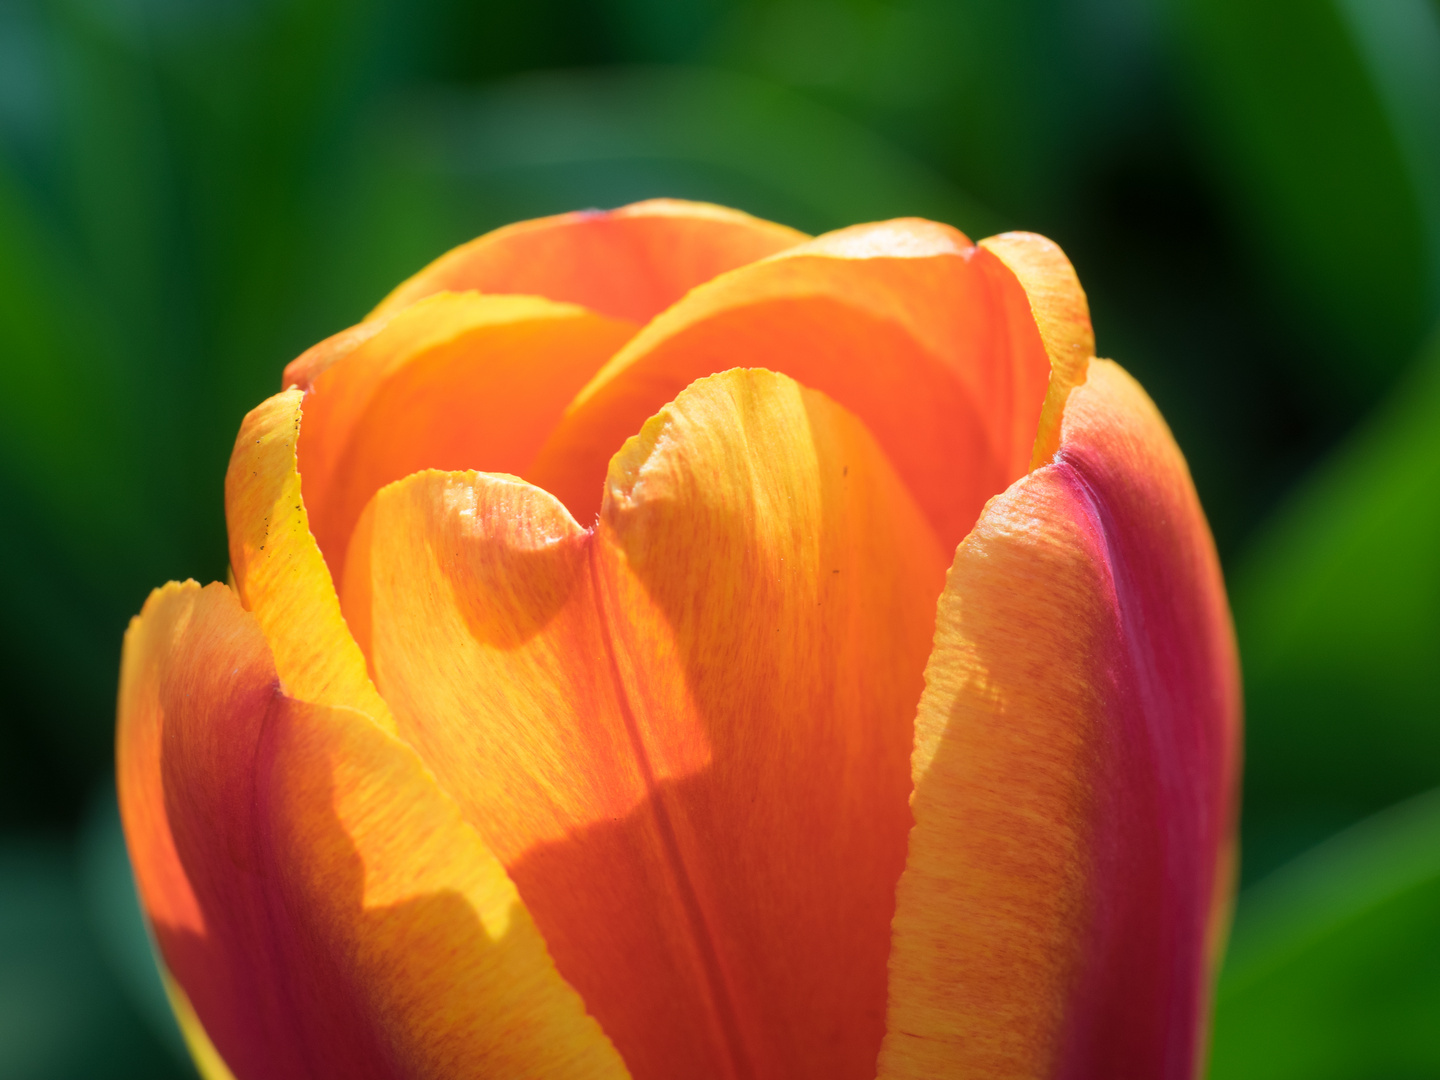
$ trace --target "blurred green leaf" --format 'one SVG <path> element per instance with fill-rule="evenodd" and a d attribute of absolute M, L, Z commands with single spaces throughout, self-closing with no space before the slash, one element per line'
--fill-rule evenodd
<path fill-rule="evenodd" d="M 1427 299 L 1432 314 L 1440 305 L 1440 5 L 1433 0 L 1337 0 L 1338 8 L 1348 26 L 1375 84 L 1411 179 L 1423 221 L 1428 250 Z"/>
<path fill-rule="evenodd" d="M 125 998 L 100 956 L 86 916 L 69 844 L 51 838 L 8 839 L 0 848 L 0 1075 L 9 1080 L 155 1080 L 193 1076 L 193 1072 L 155 1039 Z"/>
<path fill-rule="evenodd" d="M 347 166 L 357 120 L 372 103 L 365 84 L 387 76 L 378 13 L 388 4 L 313 0 L 192 4 L 156 0 L 17 0 L 0 14 L 0 33 L 8 34 L 0 63 L 21 59 L 0 77 L 0 501 L 0 589 L 9 599 L 0 638 L 0 673 L 11 688 L 1 740 L 4 814 L 22 816 L 38 785 L 15 778 L 23 793 L 12 801 L 10 769 L 46 745 L 71 799 L 89 786 L 110 756 L 120 635 L 148 589 L 170 578 L 222 576 L 225 563 L 221 484 L 234 433 L 244 411 L 272 392 L 282 365 L 338 322 L 315 298 L 329 287 L 314 253 Z M 374 295 L 345 297 L 344 316 L 361 313 Z"/>
<path fill-rule="evenodd" d="M 1292 862 L 1242 895 L 1232 941 L 1217 994 L 1210 1076 L 1214 1080 L 1360 1080 L 1434 1077 L 1440 1070 L 1440 791 L 1433 791 L 1361 823 Z"/>
<path fill-rule="evenodd" d="M 788 0 L 739 0 L 731 4 L 710 53 L 711 60 L 741 67 L 836 106 L 920 156 L 991 205 L 1024 218 L 1028 227 L 1050 227 L 1060 207 L 1071 206 L 1091 170 L 1114 148 L 1117 135 L 1149 121 L 1156 107 L 1152 13 L 1146 0 Z"/>
<path fill-rule="evenodd" d="M 719 70 L 694 68 L 633 68 L 526 76 L 477 93 L 417 99 L 399 109 L 393 125 L 406 132 L 416 166 L 451 185 L 450 198 L 463 222 L 465 206 L 483 215 L 467 231 L 583 206 L 611 206 L 658 195 L 716 200 L 814 232 L 904 214 L 948 221 L 979 238 L 1001 227 L 996 216 L 939 175 L 863 127 L 776 84 Z"/>
<path fill-rule="evenodd" d="M 1371 398 L 1388 383 L 1440 309 L 1440 123 L 1440 14 L 1428 0 L 1175 0 L 1183 14 L 1184 44 L 1193 62 L 1201 112 L 1220 149 L 1215 166 L 1229 181 L 1278 293 L 1288 295 L 1312 329 L 1310 342 L 1340 391 Z"/>
<path fill-rule="evenodd" d="M 1245 674 L 1247 706 L 1246 817 L 1248 871 L 1263 867 L 1356 818 L 1440 782 L 1440 486 L 1440 341 L 1438 336 L 1392 401 L 1304 485 L 1263 534 L 1232 578 L 1232 596 Z"/>
<path fill-rule="evenodd" d="M 112 450 L 135 417 L 127 387 L 101 346 L 90 320 L 94 302 L 60 238 L 44 227 L 44 217 L 10 176 L 0 169 L 0 371 L 6 390 L 0 397 L 0 473 L 24 478 L 80 548 L 76 555 L 95 555 L 97 537 L 82 527 L 89 514 L 103 514 L 109 525 L 108 543 L 121 539 L 134 543 L 139 508 L 126 502 L 125 492 L 136 485 L 135 460 Z"/>
<path fill-rule="evenodd" d="M 189 1067 L 190 1057 L 163 986 L 152 943 L 143 917 L 125 842 L 114 782 L 107 778 L 94 793 L 77 838 L 78 880 L 86 914 L 101 955 L 131 1004 L 157 1038 L 183 1066 Z"/>

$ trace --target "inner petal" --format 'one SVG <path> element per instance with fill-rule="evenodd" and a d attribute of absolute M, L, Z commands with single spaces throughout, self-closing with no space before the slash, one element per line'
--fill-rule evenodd
<path fill-rule="evenodd" d="M 697 382 L 647 423 L 613 460 L 597 528 L 583 531 L 552 496 L 510 477 L 424 472 L 381 490 L 361 517 L 350 551 L 342 601 L 401 730 L 505 864 L 565 976 L 580 992 L 637 1077 L 873 1077 L 883 1026 L 893 892 L 906 852 L 912 724 L 947 559 L 932 530 L 863 425 L 826 397 L 766 371 L 732 372 Z"/>
<path fill-rule="evenodd" d="M 527 294 L 581 305 L 607 316 L 644 323 L 695 287 L 720 274 L 795 245 L 808 238 L 795 230 L 720 206 L 659 198 L 608 211 L 582 211 L 508 225 L 450 251 L 398 287 L 370 316 L 382 318 L 437 292 L 477 290 L 484 293 Z"/>
<path fill-rule="evenodd" d="M 595 512 L 609 455 L 649 416 L 698 377 L 739 365 L 774 369 L 828 395 L 863 420 L 943 542 L 952 551 L 973 525 L 986 501 L 1028 471 L 1052 367 L 1025 289 L 1003 261 L 948 227 L 929 222 L 902 220 L 841 230 L 717 278 L 697 288 L 645 327 L 585 386 L 524 475 L 560 498 L 582 522 Z"/>
<path fill-rule="evenodd" d="M 636 329 L 634 324 L 597 315 L 581 307 L 528 296 L 481 295 L 473 292 L 429 297 L 404 311 L 322 371 L 309 388 L 297 451 L 311 527 L 335 579 L 342 580 L 345 549 L 360 512 L 379 487 L 424 468 L 461 469 L 482 464 L 495 471 L 519 472 L 525 469 L 574 394 Z"/>

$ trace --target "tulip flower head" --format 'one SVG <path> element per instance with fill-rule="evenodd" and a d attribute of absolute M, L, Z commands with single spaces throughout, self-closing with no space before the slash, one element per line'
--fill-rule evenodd
<path fill-rule="evenodd" d="M 1151 400 L 1119 366 L 1096 358 L 1084 294 L 1066 257 L 1045 238 L 1013 232 L 974 244 L 951 227 L 914 219 L 854 227 L 814 238 L 716 206 L 660 201 L 511 225 L 452 251 L 399 287 L 364 322 L 317 345 L 285 368 L 282 390 L 245 417 L 225 483 L 232 582 L 158 588 L 126 634 L 117 732 L 120 802 L 138 887 L 186 1036 L 208 1078 L 609 1078 L 1194 1077 L 1203 1064 L 1207 1005 L 1232 885 L 1239 727 L 1237 664 L 1218 562 L 1185 463 Z"/>

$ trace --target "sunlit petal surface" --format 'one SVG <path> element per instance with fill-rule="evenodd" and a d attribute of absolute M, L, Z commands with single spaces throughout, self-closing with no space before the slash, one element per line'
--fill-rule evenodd
<path fill-rule="evenodd" d="M 1003 264 L 1023 290 L 1029 311 L 1019 311 L 1013 301 L 1006 306 L 1007 319 L 1020 324 L 1012 331 L 1019 338 L 1028 338 L 1027 320 L 1032 320 L 1048 357 L 1049 369 L 1048 387 L 1034 438 L 1031 466 L 1045 464 L 1058 448 L 1061 421 L 1071 389 L 1083 380 L 1096 347 L 1086 297 L 1070 262 L 1058 245 L 1043 236 L 1026 232 L 1009 232 L 981 240 L 977 245 Z"/>
<path fill-rule="evenodd" d="M 644 323 L 681 298 L 687 291 L 722 273 L 805 241 L 805 234 L 724 207 L 676 200 L 656 199 L 611 211 L 584 211 L 513 224 L 481 237 L 446 254 L 401 285 L 370 316 L 382 319 L 435 292 L 477 290 L 482 292 L 533 295 L 581 305 L 605 316 Z"/>
<path fill-rule="evenodd" d="M 634 324 L 600 316 L 578 306 L 524 296 L 493 296 L 470 293 L 435 295 L 408 308 L 352 347 L 334 347 L 323 370 L 311 363 L 299 384 L 306 392 L 298 461 L 311 527 L 336 580 L 343 576 L 343 561 L 352 528 L 370 497 L 383 485 L 425 468 L 453 470 L 483 466 L 490 471 L 524 472 L 576 393 L 639 328 Z"/>
<path fill-rule="evenodd" d="M 1196 1065 L 1230 888 L 1239 716 L 1234 646 L 1218 563 L 1183 460 L 1148 397 L 1119 367 L 1092 360 L 1086 381 L 1068 397 L 1056 459 L 994 500 L 957 552 L 944 595 L 916 729 L 914 827 L 898 896 L 883 1077 L 1190 1077 Z"/>
<path fill-rule="evenodd" d="M 161 952 L 208 1036 L 236 1076 L 255 1078 L 529 1076 L 620 1078 L 626 1075 L 617 1054 L 554 967 L 502 868 L 410 750 L 354 710 L 307 705 L 283 693 L 261 629 L 226 586 L 189 583 L 157 589 L 127 635 L 121 690 L 118 744 L 120 802 L 139 888 Z"/>
<path fill-rule="evenodd" d="M 583 531 L 551 495 L 509 477 L 427 472 L 382 489 L 360 520 L 347 564 L 344 607 L 406 737 L 510 872 L 560 968 L 639 1077 L 873 1077 L 881 1037 L 895 884 L 904 861 L 912 722 L 948 555 L 863 425 L 825 397 L 769 372 L 732 372 L 696 383 L 644 425 L 611 464 L 598 526 Z"/>
<path fill-rule="evenodd" d="M 584 522 L 597 510 L 608 458 L 641 423 L 696 378 L 735 366 L 766 367 L 829 395 L 865 422 L 944 544 L 953 548 L 973 524 L 985 501 L 1024 473 L 1029 466 L 1051 365 L 1023 288 L 1002 261 L 949 227 L 915 219 L 843 229 L 706 283 L 651 323 L 584 389 L 526 476 L 556 495 Z"/>
<path fill-rule="evenodd" d="M 1202 1052 L 1205 1002 L 1228 911 L 1238 716 L 1234 650 L 1216 559 L 1183 460 L 1144 391 L 1095 352 L 1085 296 L 1065 255 L 1044 237 L 1012 232 L 974 244 L 950 227 L 907 218 L 815 237 L 704 204 L 659 201 L 512 225 L 453 251 L 400 287 L 365 323 L 327 339 L 286 367 L 283 391 L 246 416 L 225 483 L 234 589 L 171 585 L 155 594 L 127 637 L 120 724 L 121 797 L 138 878 L 192 1043 L 213 1076 L 487 1076 L 786 1077 L 960 1077 L 1191 1077 Z"/>
<path fill-rule="evenodd" d="M 334 582 L 311 530 L 297 466 L 296 445 L 302 422 L 302 392 L 295 388 L 276 395 L 252 410 L 243 421 L 226 477 L 225 499 L 232 577 L 242 605 L 255 616 L 268 641 L 285 692 L 308 703 L 358 708 L 386 728 L 392 727 L 389 710 L 368 677 L 363 659 L 343 618 Z"/>

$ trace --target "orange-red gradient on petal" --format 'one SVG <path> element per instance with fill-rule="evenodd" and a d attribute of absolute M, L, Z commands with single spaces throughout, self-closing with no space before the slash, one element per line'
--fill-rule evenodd
<path fill-rule="evenodd" d="M 883 1078 L 1143 1075 L 1179 1079 L 1194 1076 L 1203 1059 L 1206 1013 L 1230 891 L 1240 724 L 1237 660 L 1218 560 L 1183 460 L 1156 409 L 1131 377 L 1108 361 L 1091 361 L 1086 381 L 1069 396 L 1056 458 L 992 502 L 958 550 L 943 599 L 916 728 L 914 830 L 899 890 L 892 956 L 889 1021 L 880 1074 Z"/>
<path fill-rule="evenodd" d="M 862 425 L 823 396 L 769 372 L 735 372 L 703 380 L 683 392 L 615 456 L 598 529 L 584 532 L 552 497 L 519 481 L 482 474 L 421 473 L 381 491 L 356 532 L 343 600 L 405 739 L 414 745 L 509 870 L 566 978 L 578 989 L 637 1076 L 871 1077 L 882 1031 L 890 923 L 907 830 L 912 721 L 945 565 L 944 550 Z"/>
<path fill-rule="evenodd" d="M 1228 907 L 1238 752 L 1238 676 L 1218 562 L 1183 459 L 1143 390 L 1095 353 L 1084 292 L 1060 249 L 1032 233 L 970 241 L 948 225 L 905 219 L 809 237 L 724 208 L 662 200 L 511 225 L 451 252 L 396 289 L 363 324 L 325 340 L 286 368 L 282 391 L 246 416 L 225 482 L 233 585 L 158 589 L 127 636 L 118 732 L 122 807 L 143 900 L 165 962 L 236 1080 L 298 1076 L 819 1077 L 1193 1077 L 1203 1054 L 1209 982 Z"/>
<path fill-rule="evenodd" d="M 559 975 L 505 873 L 409 748 L 351 709 L 302 704 L 283 692 L 260 627 L 225 586 L 187 583 L 158 589 L 127 633 L 118 736 L 119 797 L 139 890 L 167 968 L 181 986 L 218 1052 L 238 1079 L 490 1076 L 625 1077 L 624 1065 L 574 992 Z"/>

